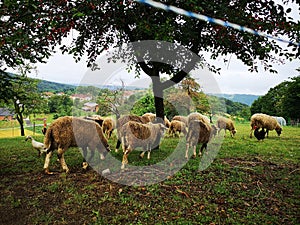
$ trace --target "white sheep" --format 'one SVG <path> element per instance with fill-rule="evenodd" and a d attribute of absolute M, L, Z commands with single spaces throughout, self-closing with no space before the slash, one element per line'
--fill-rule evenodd
<path fill-rule="evenodd" d="M 127 146 L 125 151 L 123 155 L 122 165 L 121 169 L 125 169 L 125 164 L 128 164 L 128 159 L 127 159 L 130 152 L 134 149 L 138 147 L 142 147 L 143 151 L 140 155 L 140 157 L 143 157 L 145 152 L 148 151 L 148 155 L 147 158 L 150 159 L 150 155 L 151 151 L 155 145 L 158 145 L 157 140 L 161 141 L 160 140 L 164 133 L 167 128 L 162 124 L 160 123 L 155 124 L 151 123 L 146 124 L 142 124 L 138 122 L 132 121 L 130 121 L 125 124 L 124 124 L 120 130 L 120 132 L 122 143 L 123 146 Z"/>
<path fill-rule="evenodd" d="M 25 141 L 30 140 L 31 140 L 31 141 L 33 148 L 37 150 L 38 152 L 38 156 L 41 156 L 42 152 L 43 153 L 48 151 L 44 148 L 44 144 L 35 140 L 34 140 L 30 135 L 26 137 Z"/>
<path fill-rule="evenodd" d="M 282 117 L 273 116 L 273 119 L 274 117 L 281 126 L 286 126 L 286 120 Z"/>
<path fill-rule="evenodd" d="M 258 128 L 266 128 L 267 138 L 270 130 L 274 130 L 276 131 L 278 136 L 280 136 L 282 129 L 280 125 L 277 121 L 276 119 L 269 115 L 261 113 L 257 113 L 251 116 L 251 118 L 250 126 L 251 126 L 250 138 L 252 138 L 252 131 Z"/>

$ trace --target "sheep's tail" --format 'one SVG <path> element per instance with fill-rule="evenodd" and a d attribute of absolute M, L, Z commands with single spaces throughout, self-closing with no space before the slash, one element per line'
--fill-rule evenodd
<path fill-rule="evenodd" d="M 44 138 L 44 147 L 46 152 L 49 153 L 51 150 L 51 144 L 53 141 L 52 130 L 50 127 L 49 130 L 48 128 Z"/>

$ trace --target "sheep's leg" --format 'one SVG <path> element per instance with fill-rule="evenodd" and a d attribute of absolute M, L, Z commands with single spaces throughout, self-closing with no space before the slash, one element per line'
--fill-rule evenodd
<path fill-rule="evenodd" d="M 121 144 L 121 142 L 118 137 L 117 142 L 115 152 L 118 152 L 118 150 Z"/>
<path fill-rule="evenodd" d="M 206 143 L 202 144 L 202 145 L 199 151 L 199 156 L 201 156 L 203 152 L 203 150 L 207 148 L 207 143 Z"/>
<path fill-rule="evenodd" d="M 126 149 L 125 144 L 125 140 L 127 139 L 123 136 L 122 138 L 121 136 L 121 141 L 123 153 L 124 153 Z"/>
<path fill-rule="evenodd" d="M 58 158 L 59 158 L 62 169 L 67 173 L 69 172 L 69 169 L 66 163 L 64 158 L 64 154 L 65 150 L 61 148 L 58 148 Z"/>
<path fill-rule="evenodd" d="M 52 174 L 54 173 L 49 171 L 49 167 L 50 159 L 52 155 L 52 151 L 50 151 L 50 152 L 46 154 L 44 166 L 44 172 L 47 174 Z"/>
<path fill-rule="evenodd" d="M 266 131 L 267 137 L 269 137 L 269 130 L 267 128 Z"/>
<path fill-rule="evenodd" d="M 144 151 L 140 154 L 140 158 L 143 158 L 145 153 L 145 151 Z"/>
<path fill-rule="evenodd" d="M 83 169 L 87 169 L 88 165 L 87 160 L 86 162 L 87 154 L 87 148 L 86 147 L 82 147 L 83 153 L 83 161 L 82 165 Z"/>
<path fill-rule="evenodd" d="M 149 149 L 148 152 L 147 159 L 149 160 L 150 159 L 151 149 Z"/>
<path fill-rule="evenodd" d="M 121 169 L 125 169 L 125 164 L 128 164 L 128 156 L 131 151 L 131 147 L 129 145 L 127 149 L 124 153 L 123 156 Z"/>
<path fill-rule="evenodd" d="M 250 133 L 250 138 L 252 138 L 253 128 L 251 128 Z"/>
<path fill-rule="evenodd" d="M 186 146 L 185 158 L 188 159 L 188 153 L 189 147 L 189 143 L 187 143 Z"/>
<path fill-rule="evenodd" d="M 111 129 L 108 133 L 108 140 L 111 136 L 113 131 Z"/>
<path fill-rule="evenodd" d="M 191 157 L 196 158 L 196 149 L 197 145 L 194 145 L 193 148 L 193 156 Z M 200 153 L 200 152 L 199 151 L 199 153 Z"/>

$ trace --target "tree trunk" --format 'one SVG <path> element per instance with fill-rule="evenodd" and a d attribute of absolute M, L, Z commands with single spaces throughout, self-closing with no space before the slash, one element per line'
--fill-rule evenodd
<path fill-rule="evenodd" d="M 159 123 L 164 123 L 164 113 L 163 94 L 163 88 L 161 84 L 162 84 L 160 80 L 159 71 L 154 69 L 150 77 L 151 77 L 153 86 L 154 101 L 155 105 L 156 113 L 156 122 Z"/>
<path fill-rule="evenodd" d="M 20 126 L 21 136 L 25 136 L 25 132 L 24 127 L 23 117 L 22 114 L 17 114 L 17 119 L 18 121 Z"/>

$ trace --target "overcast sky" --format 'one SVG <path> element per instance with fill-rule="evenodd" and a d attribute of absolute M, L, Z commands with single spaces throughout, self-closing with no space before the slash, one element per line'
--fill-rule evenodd
<path fill-rule="evenodd" d="M 275 86 L 291 77 L 299 76 L 299 72 L 295 70 L 300 67 L 300 60 L 286 63 L 282 65 L 278 65 L 274 64 L 274 68 L 278 69 L 278 74 L 272 74 L 260 68 L 258 73 L 252 73 L 248 72 L 248 68 L 239 61 L 236 60 L 234 55 L 226 57 L 230 60 L 230 64 L 225 65 L 222 58 L 218 59 L 213 64 L 222 68 L 221 75 L 212 74 L 206 71 L 204 72 L 207 76 L 196 75 L 200 79 L 197 79 L 200 84 L 204 86 L 204 91 L 210 93 L 215 91 L 213 86 L 218 86 L 219 91 L 218 92 L 232 94 L 250 94 L 263 95 L 267 93 L 270 88 Z M 71 55 L 63 55 L 58 52 L 50 58 L 46 64 L 37 64 L 37 73 L 28 76 L 61 83 L 74 84 L 78 84 L 83 83 L 89 71 L 86 65 L 85 59 L 77 63 L 74 60 Z M 120 84 L 120 78 L 124 81 L 126 85 L 138 85 L 146 86 L 150 83 L 150 79 L 147 76 L 140 79 L 135 79 L 133 74 L 127 74 L 123 67 L 119 69 L 114 71 L 114 76 L 107 80 L 103 80 L 101 84 Z M 299 11 L 293 11 L 293 17 L 299 19 Z M 297 9 L 297 7 L 293 7 L 293 10 Z"/>

